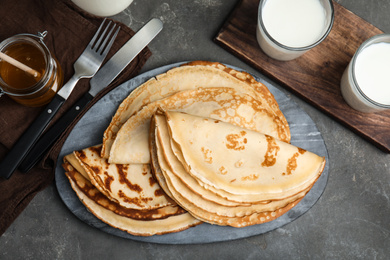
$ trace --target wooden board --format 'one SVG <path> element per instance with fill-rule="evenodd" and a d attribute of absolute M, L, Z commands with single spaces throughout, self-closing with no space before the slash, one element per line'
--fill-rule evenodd
<path fill-rule="evenodd" d="M 333 2 L 335 10 L 335 21 L 331 32 L 323 42 L 294 61 L 277 61 L 270 58 L 261 51 L 256 39 L 257 12 L 259 0 L 241 0 L 237 5 L 216 36 L 214 41 L 221 46 L 279 84 L 346 126 L 385 152 L 390 153 L 390 111 L 369 114 L 356 111 L 348 106 L 341 96 L 340 85 L 341 76 L 353 55 L 362 42 L 372 36 L 383 32 L 338 4 Z"/>

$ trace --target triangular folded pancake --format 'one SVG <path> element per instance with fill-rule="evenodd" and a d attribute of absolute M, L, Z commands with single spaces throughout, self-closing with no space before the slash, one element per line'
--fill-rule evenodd
<path fill-rule="evenodd" d="M 119 215 L 139 220 L 148 220 L 161 219 L 166 218 L 170 216 L 179 215 L 187 212 L 175 204 L 155 209 L 148 210 L 150 209 L 141 210 L 133 209 L 126 208 L 113 201 L 109 199 L 102 193 L 87 179 L 76 169 L 72 163 L 68 161 L 69 156 L 64 159 L 63 167 L 66 171 L 67 178 L 75 182 L 79 189 L 84 193 L 92 200 L 96 203 L 105 208 L 110 210 Z"/>
<path fill-rule="evenodd" d="M 167 136 L 169 135 L 166 125 L 166 121 L 164 121 L 162 116 L 155 115 L 152 119 L 152 122 L 150 134 L 150 146 L 153 172 L 160 185 L 167 194 L 172 198 L 172 196 L 169 190 L 167 190 L 166 178 L 165 174 L 169 171 L 174 177 L 178 178 L 181 183 L 189 188 L 194 194 L 201 196 L 205 199 L 218 204 L 225 206 L 233 207 L 243 205 L 250 205 L 249 203 L 245 203 L 228 200 L 224 197 L 218 196 L 214 193 L 205 189 L 193 178 L 189 175 L 179 161 L 175 158 L 173 153 L 166 141 L 170 142 L 168 138 L 162 138 L 162 135 Z M 164 149 L 164 145 L 168 146 L 166 150 Z M 158 130 L 156 125 L 159 125 Z"/>
<path fill-rule="evenodd" d="M 181 91 L 166 98 L 150 103 L 128 119 L 118 132 L 110 153 L 109 162 L 119 164 L 150 163 L 150 152 L 148 146 L 148 140 L 151 116 L 155 113 L 158 108 L 165 110 L 186 112 L 187 113 L 204 117 L 208 117 L 216 119 L 272 136 L 283 141 L 288 142 L 283 131 L 284 127 L 274 116 L 265 105 L 247 94 L 238 92 L 232 88 L 218 87 L 220 88 L 200 88 L 192 90 Z"/>
<path fill-rule="evenodd" d="M 276 219 L 284 214 L 290 210 L 299 203 L 303 199 L 301 197 L 289 203 L 283 207 L 268 211 L 263 211 L 259 210 L 257 213 L 251 206 L 246 207 L 251 211 L 247 214 L 237 214 L 237 216 L 225 216 L 218 214 L 214 212 L 208 211 L 200 207 L 204 204 L 194 204 L 186 197 L 185 197 L 180 193 L 176 191 L 169 179 L 166 179 L 166 189 L 169 189 L 173 195 L 172 195 L 179 205 L 185 209 L 196 218 L 202 221 L 207 223 L 225 226 L 227 225 L 239 228 L 259 224 L 265 223 Z"/>
<path fill-rule="evenodd" d="M 157 137 L 158 133 L 157 121 L 158 116 L 154 116 L 152 122 L 150 135 L 150 139 L 152 158 L 152 163 L 155 175 L 159 182 L 161 187 L 181 206 L 196 218 L 205 222 L 218 225 L 228 225 L 234 227 L 244 227 L 252 225 L 265 223 L 274 220 L 287 212 L 292 208 L 299 203 L 302 198 L 311 187 L 291 199 L 291 202 L 284 202 L 280 204 L 281 201 L 270 201 L 266 204 L 243 205 L 237 204 L 237 206 L 223 206 L 210 202 L 204 197 L 202 191 L 200 194 L 193 192 L 192 187 L 181 186 L 177 184 L 178 179 L 172 181 L 171 177 L 175 175 L 169 172 L 169 167 L 166 162 L 164 164 L 164 158 L 159 147 L 159 141 Z"/>
<path fill-rule="evenodd" d="M 107 159 L 110 155 L 110 151 L 113 143 L 119 130 L 127 120 L 144 106 L 150 103 L 167 97 L 177 92 L 185 90 L 195 89 L 201 87 L 205 88 L 220 87 L 234 88 L 236 91 L 247 94 L 259 101 L 273 117 L 275 121 L 279 126 L 279 135 L 281 139 L 289 142 L 290 138 L 290 134 L 288 124 L 278 105 L 270 91 L 261 83 L 256 81 L 250 74 L 229 68 L 219 63 L 207 62 L 198 61 L 200 62 L 194 62 L 172 69 L 165 73 L 157 76 L 144 83 L 132 92 L 120 105 L 112 119 L 104 134 L 102 151 L 101 156 Z"/>
<path fill-rule="evenodd" d="M 166 126 L 166 121 L 162 120 L 162 116 L 155 116 L 155 123 L 160 126 L 155 131 L 156 139 L 155 144 L 156 146 L 155 151 L 160 169 L 153 172 L 160 171 L 166 181 L 168 181 L 173 189 L 184 197 L 193 204 L 201 207 L 205 210 L 222 216 L 235 217 L 240 217 L 258 212 L 267 211 L 273 211 L 279 208 L 285 207 L 288 204 L 302 197 L 310 190 L 311 186 L 300 192 L 290 197 L 279 200 L 268 201 L 261 203 L 252 200 L 251 195 L 245 196 L 241 196 L 242 201 L 240 203 L 229 201 L 228 197 L 232 197 L 230 196 L 222 197 L 201 186 L 195 179 L 191 178 L 179 161 L 175 157 L 173 152 L 170 148 L 170 143 L 168 138 L 163 138 L 170 134 L 164 131 L 168 130 Z"/>
<path fill-rule="evenodd" d="M 241 227 L 270 221 L 282 215 L 292 208 L 307 194 L 321 174 L 324 168 L 325 162 L 324 158 L 310 152 L 273 138 L 269 136 L 217 120 L 187 114 L 179 112 L 158 110 L 152 119 L 150 134 L 151 155 L 153 172 L 164 191 L 181 206 L 198 219 L 213 224 Z"/>
<path fill-rule="evenodd" d="M 283 199 L 304 190 L 313 184 L 318 178 L 324 169 L 325 159 L 315 154 L 287 143 L 279 141 L 274 138 L 227 123 L 212 119 L 200 117 L 183 113 L 169 111 L 164 113 L 167 122 L 170 135 L 171 145 L 176 156 L 190 175 L 206 188 L 210 186 L 232 194 L 243 195 L 264 196 L 264 200 L 273 199 Z"/>
<path fill-rule="evenodd" d="M 169 233 L 178 232 L 203 223 L 200 220 L 196 219 L 186 212 L 177 206 L 169 206 L 158 209 L 150 210 L 133 210 L 121 207 L 120 205 L 108 199 L 101 193 L 86 179 L 79 173 L 65 160 L 64 167 L 68 178 L 73 189 L 80 200 L 88 209 L 93 214 L 99 219 L 113 227 L 127 232 L 133 235 L 144 236 L 159 235 Z"/>
<path fill-rule="evenodd" d="M 187 199 L 188 203 L 195 205 L 201 208 L 205 211 L 221 216 L 232 217 L 241 217 L 251 215 L 258 212 L 270 211 L 274 211 L 287 205 L 303 197 L 310 190 L 311 186 L 299 193 L 285 199 L 279 200 L 275 200 L 264 203 L 227 205 L 223 205 L 229 201 L 225 199 L 225 203 L 219 202 L 224 200 L 217 195 L 212 196 L 212 193 L 208 195 L 214 199 L 210 200 L 203 195 L 209 191 L 199 186 L 196 192 L 194 190 L 194 186 L 186 186 L 178 176 L 173 171 L 171 167 L 167 167 L 167 162 L 162 163 L 166 158 L 164 155 L 165 150 L 161 146 L 161 138 L 159 138 L 159 142 L 157 144 L 157 151 L 160 165 L 166 164 L 161 173 L 163 174 L 164 178 L 169 184 L 171 192 L 174 192 Z M 222 199 L 219 201 L 218 198 Z"/>
<path fill-rule="evenodd" d="M 90 182 L 91 182 L 90 178 L 89 178 L 88 174 L 82 166 L 79 161 L 74 154 L 75 153 L 72 153 L 67 155 L 63 157 L 64 163 L 66 163 L 72 166 L 72 168 L 80 174 L 87 180 Z"/>
<path fill-rule="evenodd" d="M 132 164 L 128 165 L 122 164 L 109 164 L 106 159 L 100 158 L 101 145 L 91 147 L 78 151 L 73 152 L 74 157 L 80 165 L 78 166 L 79 172 L 86 171 L 89 179 L 96 188 L 108 198 L 124 207 L 134 209 L 154 209 L 172 205 L 172 201 L 161 189 L 151 174 L 149 164 Z M 65 158 L 72 161 L 72 157 L 68 156 Z"/>

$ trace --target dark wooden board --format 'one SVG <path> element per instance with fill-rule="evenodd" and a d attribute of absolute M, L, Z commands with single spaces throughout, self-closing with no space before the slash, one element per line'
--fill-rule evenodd
<path fill-rule="evenodd" d="M 356 111 L 348 106 L 342 98 L 340 90 L 340 81 L 343 73 L 355 52 L 362 42 L 374 35 L 383 33 L 382 31 L 351 12 L 335 2 L 333 2 L 335 10 L 335 20 L 332 30 L 326 39 L 319 45 L 293 61 L 277 61 L 270 58 L 262 52 L 257 42 L 256 37 L 257 12 L 259 0 L 242 0 L 237 5 L 218 33 L 214 40 L 218 44 L 256 69 L 290 91 L 343 124 L 385 152 L 390 153 L 390 111 L 369 114 Z"/>

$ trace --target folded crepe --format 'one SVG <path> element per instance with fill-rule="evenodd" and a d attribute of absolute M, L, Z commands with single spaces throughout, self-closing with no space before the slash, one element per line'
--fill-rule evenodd
<path fill-rule="evenodd" d="M 242 93 L 232 88 L 221 87 L 215 88 L 200 88 L 178 92 L 166 98 L 155 101 L 146 105 L 134 115 L 130 117 L 117 133 L 116 138 L 111 148 L 110 155 L 108 159 L 110 163 L 121 164 L 150 163 L 150 153 L 148 143 L 150 120 L 153 114 L 159 109 L 184 112 L 195 115 L 213 118 L 272 136 L 280 140 L 289 141 L 285 138 L 285 132 L 280 130 L 287 128 L 278 121 L 270 111 L 268 106 L 263 102 L 259 101 L 246 93 Z"/>
<path fill-rule="evenodd" d="M 101 145 L 96 146 L 87 148 L 79 151 L 75 151 L 70 155 L 66 157 L 69 160 L 75 159 L 77 162 L 75 167 L 79 169 L 79 172 L 85 172 L 92 184 L 102 193 L 111 200 L 126 208 L 139 209 L 153 209 L 160 208 L 165 206 L 172 205 L 172 201 L 161 189 L 151 174 L 149 164 L 109 164 L 106 159 L 100 157 Z"/>
<path fill-rule="evenodd" d="M 109 158 L 111 149 L 118 132 L 124 123 L 140 109 L 148 104 L 170 96 L 181 91 L 195 89 L 200 87 L 205 88 L 221 87 L 232 88 L 238 92 L 247 94 L 260 103 L 278 127 L 278 138 L 286 142 L 290 142 L 290 133 L 287 121 L 281 111 L 271 92 L 261 83 L 256 81 L 250 74 L 229 68 L 219 63 L 214 62 L 196 61 L 172 69 L 147 81 L 136 89 L 121 103 L 110 124 L 104 132 L 101 156 L 104 158 Z"/>
<path fill-rule="evenodd" d="M 239 227 L 261 223 L 274 219 L 285 213 L 300 201 L 311 188 L 323 171 L 325 163 L 324 158 L 266 135 L 214 119 L 201 117 L 178 112 L 159 110 L 153 117 L 150 134 L 150 140 L 152 163 L 154 173 L 162 188 L 180 205 L 187 210 L 197 218 L 212 224 L 227 225 Z"/>
<path fill-rule="evenodd" d="M 114 202 L 108 199 L 81 174 L 69 162 L 66 156 L 63 166 L 66 171 L 67 176 L 73 189 L 80 200 L 92 214 L 107 224 L 113 227 L 127 232 L 133 235 L 142 236 L 150 236 L 182 231 L 191 227 L 203 223 L 199 220 L 194 218 L 188 213 L 178 206 L 168 206 L 157 209 L 149 210 L 137 210 L 125 208 Z M 75 164 L 76 160 L 70 160 Z"/>

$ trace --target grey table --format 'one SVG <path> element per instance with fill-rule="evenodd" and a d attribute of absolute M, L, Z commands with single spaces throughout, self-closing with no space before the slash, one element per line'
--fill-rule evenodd
<path fill-rule="evenodd" d="M 294 101 L 313 119 L 322 135 L 329 153 L 329 180 L 324 193 L 317 203 L 305 214 L 293 222 L 266 234 L 225 242 L 189 245 L 168 245 L 139 242 L 111 235 L 89 226 L 73 215 L 60 199 L 54 183 L 36 196 L 26 209 L 0 238 L 0 259 L 218 259 L 390 259 L 390 155 L 385 154 L 321 112 L 279 87 L 281 91 Z M 164 1 L 150 0 L 135 0 L 129 8 L 114 18 L 137 30 L 152 17 L 160 18 L 164 23 L 164 29 L 160 34 L 149 46 L 153 54 L 144 67 L 143 72 L 169 64 L 191 60 L 206 60 L 217 61 L 239 67 L 251 73 L 264 78 L 261 74 L 215 44 L 212 40 L 238 0 L 168 0 Z M 384 31 L 390 33 L 390 3 L 386 0 L 367 1 L 363 0 L 337 0 L 340 4 Z"/>

